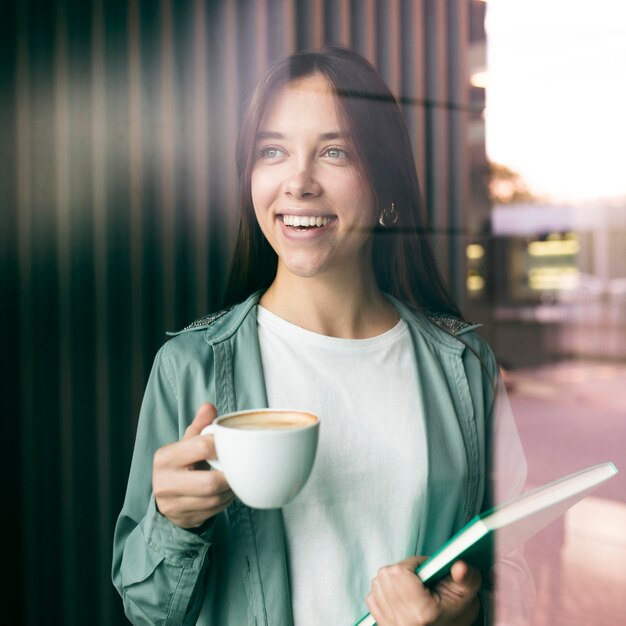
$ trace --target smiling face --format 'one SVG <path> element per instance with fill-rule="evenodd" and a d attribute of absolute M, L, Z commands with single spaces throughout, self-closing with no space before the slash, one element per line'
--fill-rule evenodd
<path fill-rule="evenodd" d="M 336 100 L 326 79 L 317 73 L 294 81 L 283 87 L 270 104 L 261 119 L 255 145 L 255 159 L 251 181 L 252 202 L 260 228 L 278 256 L 278 278 L 286 271 L 300 277 L 344 275 L 361 276 L 371 274 L 371 254 L 370 235 L 376 219 L 376 203 L 369 185 L 361 173 L 348 136 L 338 114 Z"/>

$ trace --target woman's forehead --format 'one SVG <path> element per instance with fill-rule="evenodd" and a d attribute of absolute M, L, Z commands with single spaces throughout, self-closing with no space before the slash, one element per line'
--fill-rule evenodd
<path fill-rule="evenodd" d="M 270 131 L 273 126 L 288 126 L 296 124 L 315 125 L 325 125 L 329 127 L 328 132 L 338 132 L 344 130 L 341 120 L 339 102 L 329 81 L 322 75 L 317 73 L 290 81 L 279 88 L 273 93 L 269 94 L 259 125 L 259 132 Z"/>

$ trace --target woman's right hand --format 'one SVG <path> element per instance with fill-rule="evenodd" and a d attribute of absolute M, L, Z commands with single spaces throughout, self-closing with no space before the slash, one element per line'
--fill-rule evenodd
<path fill-rule="evenodd" d="M 200 436 L 201 431 L 218 416 L 215 406 L 206 402 L 198 410 L 193 421 L 186 430 L 182 440 L 159 448 L 154 455 L 152 485 L 158 511 L 173 523 L 187 529 L 199 527 L 207 520 L 227 508 L 235 497 L 222 472 L 210 469 L 205 459 L 216 458 L 213 436 L 208 435 Z"/>

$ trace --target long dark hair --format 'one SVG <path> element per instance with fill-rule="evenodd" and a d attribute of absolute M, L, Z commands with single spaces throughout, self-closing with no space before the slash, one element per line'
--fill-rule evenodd
<path fill-rule="evenodd" d="M 445 287 L 435 260 L 416 172 L 410 140 L 399 105 L 378 73 L 363 57 L 346 48 L 329 47 L 319 51 L 296 53 L 274 64 L 253 91 L 247 106 L 237 146 L 237 164 L 240 181 L 240 210 L 237 236 L 224 305 L 230 306 L 244 299 L 254 291 L 267 288 L 275 278 L 278 257 L 263 235 L 255 217 L 251 194 L 251 177 L 255 159 L 255 140 L 261 118 L 272 97 L 291 81 L 317 73 L 325 77 L 338 100 L 338 111 L 352 143 L 365 179 L 371 185 L 379 210 L 393 202 L 399 215 L 397 223 L 391 228 L 376 227 L 373 232 L 372 261 L 379 288 L 417 310 L 461 316 Z"/>

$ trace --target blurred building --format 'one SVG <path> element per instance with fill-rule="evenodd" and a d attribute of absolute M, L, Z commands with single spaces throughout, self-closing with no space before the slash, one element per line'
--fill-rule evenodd
<path fill-rule="evenodd" d="M 572 206 L 558 206 L 536 202 L 531 204 L 515 204 L 495 206 L 492 215 L 492 240 L 489 279 L 492 290 L 493 311 L 491 337 L 497 353 L 507 355 L 509 364 L 519 366 L 532 365 L 565 357 L 626 358 L 626 204 L 609 205 L 600 203 Z"/>

